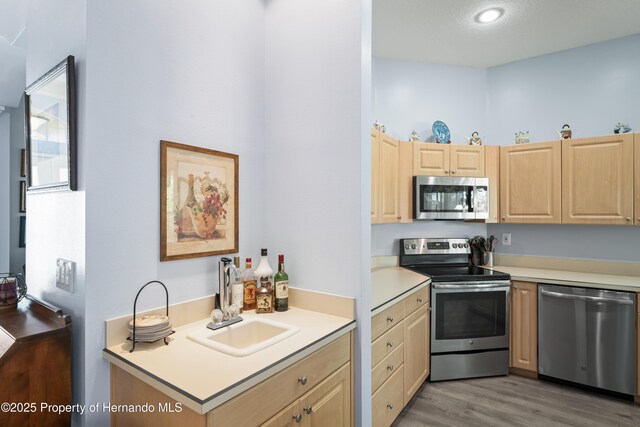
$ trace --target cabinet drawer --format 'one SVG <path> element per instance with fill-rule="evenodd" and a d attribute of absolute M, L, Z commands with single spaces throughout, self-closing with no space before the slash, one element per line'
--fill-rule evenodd
<path fill-rule="evenodd" d="M 404 348 L 403 344 L 399 344 L 395 350 L 372 368 L 372 392 L 374 392 L 397 370 L 398 370 L 403 363 L 404 357 Z"/>
<path fill-rule="evenodd" d="M 350 357 L 350 334 L 346 334 L 319 350 L 268 379 L 260 383 L 212 411 L 209 419 L 210 425 L 220 426 L 249 427 L 261 424 L 317 385 L 332 373 L 349 361 Z M 239 414 L 247 414 L 247 408 L 251 408 L 251 416 L 239 416 Z M 300 378 L 306 378 L 306 384 L 301 384 Z"/>
<path fill-rule="evenodd" d="M 404 332 L 402 322 L 381 336 L 372 343 L 372 366 L 374 366 L 378 363 L 385 357 L 394 351 L 404 340 Z"/>
<path fill-rule="evenodd" d="M 403 366 L 401 366 L 372 396 L 372 423 L 373 427 L 386 427 L 390 426 L 403 409 Z"/>
<path fill-rule="evenodd" d="M 399 323 L 402 319 L 404 315 L 404 310 L 402 302 L 399 302 L 390 307 L 373 317 L 371 323 L 371 332 L 372 340 L 374 340 Z"/>
<path fill-rule="evenodd" d="M 429 286 L 414 292 L 407 297 L 403 300 L 404 308 L 404 317 L 406 317 L 413 313 L 414 311 L 423 306 L 429 301 Z"/>

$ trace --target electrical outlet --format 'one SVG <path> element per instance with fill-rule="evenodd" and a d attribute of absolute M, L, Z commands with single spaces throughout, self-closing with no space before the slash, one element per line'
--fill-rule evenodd
<path fill-rule="evenodd" d="M 74 262 L 62 259 L 57 259 L 56 272 L 56 287 L 57 287 L 68 292 L 73 293 L 74 291 L 75 264 Z"/>
<path fill-rule="evenodd" d="M 502 245 L 509 246 L 511 245 L 511 233 L 502 233 Z"/>

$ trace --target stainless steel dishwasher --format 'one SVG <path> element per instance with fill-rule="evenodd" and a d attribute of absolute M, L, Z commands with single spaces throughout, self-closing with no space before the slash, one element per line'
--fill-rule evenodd
<path fill-rule="evenodd" d="M 632 397 L 635 393 L 636 365 L 635 361 L 636 343 L 635 317 L 636 294 L 632 292 L 623 292 L 586 288 L 539 284 L 538 291 L 539 374 L 544 377 L 554 378 L 581 384 Z"/>

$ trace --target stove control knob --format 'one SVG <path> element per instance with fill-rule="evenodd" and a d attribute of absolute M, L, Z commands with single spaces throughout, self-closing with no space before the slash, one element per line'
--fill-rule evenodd
<path fill-rule="evenodd" d="M 469 246 L 466 242 L 464 245 L 464 248 L 468 248 Z"/>
<path fill-rule="evenodd" d="M 455 250 L 458 246 L 456 243 L 453 243 L 452 246 Z"/>
<path fill-rule="evenodd" d="M 411 244 L 411 249 L 416 249 L 416 244 L 414 243 L 415 244 Z"/>
<path fill-rule="evenodd" d="M 470 340 L 469 343 L 469 345 L 473 345 L 474 341 L 473 343 L 473 340 Z"/>
<path fill-rule="evenodd" d="M 410 246 L 409 244 L 405 244 L 405 250 L 409 250 Z"/>

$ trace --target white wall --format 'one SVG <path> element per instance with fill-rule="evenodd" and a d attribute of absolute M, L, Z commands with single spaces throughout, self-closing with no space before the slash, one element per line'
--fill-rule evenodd
<path fill-rule="evenodd" d="M 560 52 L 489 69 L 487 73 L 488 81 L 488 109 L 490 138 L 503 145 L 512 143 L 515 130 L 531 130 L 532 142 L 558 138 L 556 131 L 566 122 L 578 130 L 576 136 L 593 136 L 613 133 L 613 127 L 619 121 L 628 122 L 635 131 L 640 131 L 640 117 L 637 112 L 640 94 L 640 34 L 629 37 Z M 488 225 L 488 234 L 512 233 L 512 246 L 498 246 L 497 252 L 505 254 L 634 261 L 640 261 L 640 253 L 637 249 L 637 243 L 640 239 L 640 227 L 580 226 Z"/>
<path fill-rule="evenodd" d="M 7 112 L 0 112 L 0 272 L 9 272 L 10 260 L 10 211 L 11 207 L 10 192 L 10 185 L 14 183 L 10 178 L 10 161 L 11 157 L 10 152 L 10 114 Z"/>
<path fill-rule="evenodd" d="M 7 108 L 10 115 L 10 186 L 9 190 L 10 194 L 10 205 L 9 226 L 10 230 L 9 241 L 10 245 L 9 252 L 9 271 L 14 272 L 23 272 L 23 267 L 25 264 L 25 257 L 26 249 L 19 247 L 19 239 L 20 217 L 27 214 L 20 213 L 19 209 L 20 197 L 20 190 L 19 181 L 26 181 L 26 177 L 20 177 L 21 150 L 25 148 L 24 127 L 24 99 L 22 99 L 17 108 Z"/>
<path fill-rule="evenodd" d="M 469 137 L 476 130 L 482 135 L 487 135 L 486 116 L 486 69 L 376 58 L 373 58 L 373 116 L 386 126 L 387 133 L 393 137 L 402 140 L 407 140 L 412 131 L 416 130 L 423 141 L 428 138 L 433 142 L 431 127 L 434 121 L 442 120 L 450 127 L 452 144 L 467 144 L 465 137 Z M 384 224 L 372 226 L 371 256 L 399 255 L 399 239 L 418 237 L 469 237 L 486 234 L 486 228 L 484 224 L 444 221 L 416 221 L 411 224 Z"/>
<path fill-rule="evenodd" d="M 239 154 L 239 243 L 241 256 L 259 257 L 259 247 L 270 245 L 265 240 L 265 213 L 271 206 L 265 196 L 264 139 L 264 8 L 262 2 L 239 2 L 231 0 L 213 2 L 137 1 L 119 1 L 89 2 L 87 17 L 88 88 L 87 95 L 87 138 L 92 142 L 87 147 L 87 236 L 86 355 L 87 401 L 109 401 L 108 363 L 102 359 L 105 319 L 131 314 L 136 291 L 149 280 L 158 279 L 167 284 L 171 304 L 212 294 L 217 281 L 217 257 L 159 262 L 160 143 L 162 139 Z M 138 309 L 164 304 L 163 291 L 149 287 L 142 295 Z M 86 425 L 106 425 L 105 414 L 91 414 L 85 418 Z"/>
<path fill-rule="evenodd" d="M 363 159 L 369 159 L 370 93 L 370 1 L 357 2 L 331 1 L 266 1 L 266 193 L 264 211 L 267 221 L 266 239 L 276 253 L 285 253 L 292 286 L 357 297 L 358 329 L 356 357 L 356 424 L 365 426 L 371 424 L 370 379 L 370 304 L 368 293 L 370 268 L 368 245 L 364 251 L 362 242 L 369 242 L 369 201 L 369 168 L 363 169 Z"/>
<path fill-rule="evenodd" d="M 84 403 L 84 352 L 85 234 L 85 165 L 87 141 L 85 135 L 86 56 L 85 51 L 85 1 L 71 0 L 61 0 L 54 2 L 46 0 L 31 0 L 29 4 L 27 42 L 26 83 L 30 84 L 69 55 L 75 55 L 78 102 L 78 143 L 79 147 L 78 191 L 32 194 L 27 195 L 27 207 L 28 213 L 26 235 L 27 284 L 29 292 L 59 307 L 72 316 L 73 342 L 73 397 L 75 402 Z M 55 288 L 55 268 L 57 257 L 76 261 L 75 294 L 70 294 Z M 76 415 L 73 423 L 81 422 L 80 417 Z M 89 327 L 93 335 L 97 332 Z"/>

